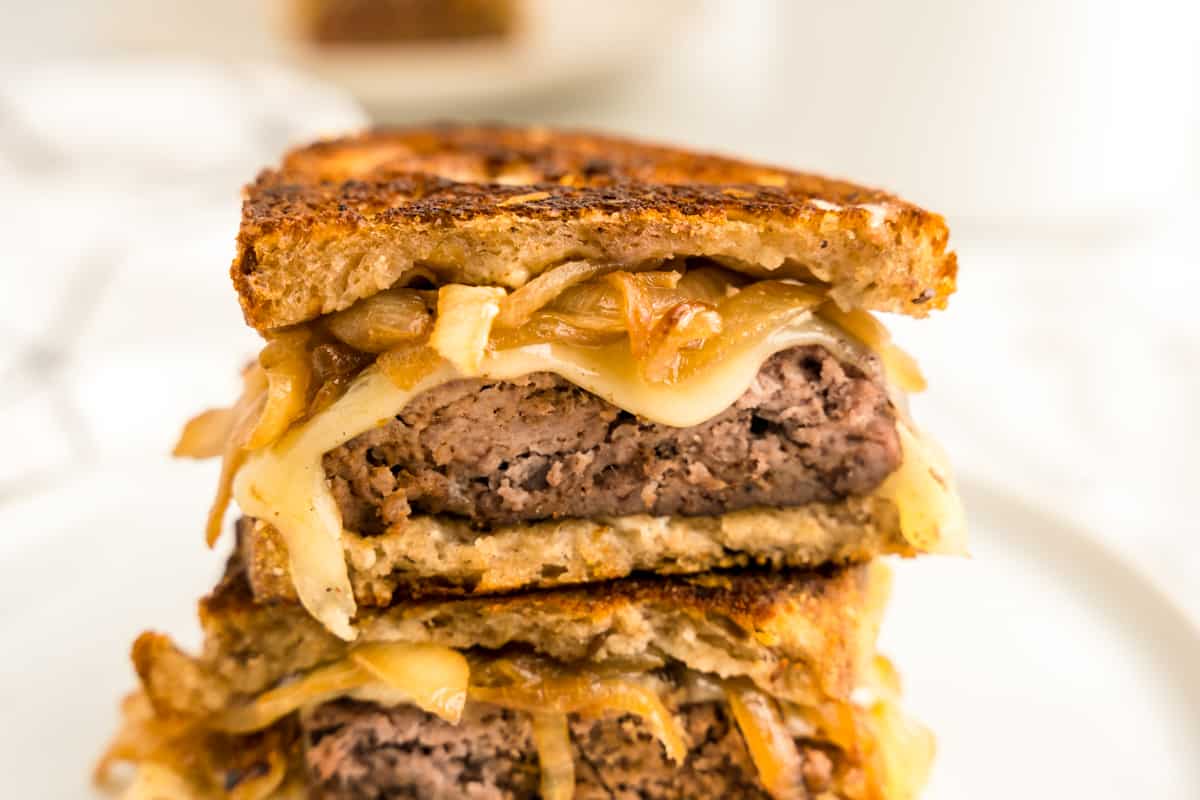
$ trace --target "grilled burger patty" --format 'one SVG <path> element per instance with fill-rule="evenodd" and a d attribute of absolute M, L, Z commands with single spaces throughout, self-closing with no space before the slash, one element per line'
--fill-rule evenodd
<path fill-rule="evenodd" d="M 687 429 L 644 421 L 552 374 L 541 373 L 510 381 L 464 380 L 437 387 L 415 398 L 399 416 L 326 454 L 323 462 L 347 528 L 362 534 L 380 533 L 413 514 L 441 514 L 465 518 L 480 527 L 557 518 L 582 518 L 647 513 L 658 515 L 713 515 L 752 506 L 797 506 L 816 501 L 828 502 L 871 491 L 898 466 L 901 456 L 894 411 L 881 381 L 816 345 L 780 351 L 763 365 L 755 382 L 732 407 L 705 423 Z"/>
<path fill-rule="evenodd" d="M 315 799 L 374 800 L 381 798 L 419 798 L 423 800 L 514 800 L 538 797 L 539 766 L 527 715 L 489 706 L 475 707 L 457 727 L 410 706 L 387 707 L 345 700 L 322 705 L 304 719 L 305 758 Z M 577 800 L 704 798 L 721 797 L 768 800 L 740 735 L 721 703 L 707 702 L 683 706 L 678 713 L 692 747 L 684 764 L 678 767 L 667 758 L 660 744 L 635 717 L 585 719 L 574 717 L 569 724 L 575 753 Z M 802 740 L 798 742 L 803 761 L 802 774 L 809 795 L 839 799 L 838 751 Z"/>

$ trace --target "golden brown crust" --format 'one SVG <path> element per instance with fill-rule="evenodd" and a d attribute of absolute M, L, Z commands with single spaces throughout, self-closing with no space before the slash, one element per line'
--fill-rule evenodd
<path fill-rule="evenodd" d="M 888 580 L 881 567 L 854 567 L 807 572 L 740 572 L 681 578 L 635 578 L 573 589 L 548 590 L 489 597 L 415 600 L 359 614 L 360 641 L 432 642 L 461 649 L 526 647 L 565 663 L 592 663 L 635 658 L 675 662 L 727 676 L 745 675 L 769 691 L 798 698 L 847 698 L 871 653 Z M 187 656 L 160 634 L 144 633 L 134 648 L 134 661 L 146 692 L 161 712 L 201 714 L 218 711 L 237 698 L 262 691 L 287 676 L 345 656 L 350 645 L 325 630 L 296 603 L 255 603 L 240 562 L 233 558 L 224 579 L 199 608 L 206 641 L 200 657 Z"/>
<path fill-rule="evenodd" d="M 943 218 L 886 193 L 842 181 L 722 157 L 592 133 L 525 128 L 447 125 L 365 133 L 311 145 L 288 153 L 279 169 L 265 170 L 247 190 L 232 275 L 248 323 L 261 330 L 297 323 L 341 308 L 423 271 L 440 281 L 517 287 L 542 271 L 572 258 L 611 259 L 633 268 L 649 268 L 671 258 L 709 257 L 754 275 L 803 278 L 828 283 L 840 304 L 921 316 L 944 305 L 955 284 L 956 262 Z"/>

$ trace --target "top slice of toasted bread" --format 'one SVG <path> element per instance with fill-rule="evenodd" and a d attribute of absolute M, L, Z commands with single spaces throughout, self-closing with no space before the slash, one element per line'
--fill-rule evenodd
<path fill-rule="evenodd" d="M 247 188 L 232 275 L 248 323 L 261 331 L 293 324 L 347 307 L 361 298 L 416 278 L 514 288 L 562 262 L 584 258 L 614 261 L 632 269 L 654 268 L 671 259 L 706 257 L 748 274 L 821 281 L 840 305 L 921 316 L 944 305 L 955 287 L 956 257 L 947 251 L 948 231 L 942 217 L 886 193 L 847 182 L 712 155 L 592 133 L 516 127 L 447 125 L 364 133 L 296 149 Z"/>

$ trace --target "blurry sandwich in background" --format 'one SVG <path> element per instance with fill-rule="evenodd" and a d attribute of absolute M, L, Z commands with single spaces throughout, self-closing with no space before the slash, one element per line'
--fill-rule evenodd
<path fill-rule="evenodd" d="M 203 413 L 186 426 L 177 454 L 224 459 L 208 529 L 209 544 L 220 538 L 231 499 L 241 510 L 225 575 L 200 607 L 204 646 L 193 656 L 156 631 L 141 635 L 132 652 L 142 687 L 124 702 L 124 723 L 100 766 L 103 779 L 122 761 L 138 767 L 130 796 L 513 798 L 796 798 L 902 800 L 918 795 L 932 757 L 932 737 L 900 711 L 897 675 L 874 647 L 890 579 L 880 556 L 963 552 L 963 513 L 940 452 L 908 416 L 906 394 L 924 388 L 920 372 L 867 309 L 921 316 L 946 305 L 957 268 L 942 218 L 882 192 L 797 172 L 600 135 L 527 128 L 449 126 L 374 132 L 299 148 L 248 187 L 232 276 L 246 319 L 267 341 L 235 406 Z"/>
<path fill-rule="evenodd" d="M 502 37 L 512 33 L 517 23 L 519 0 L 290 0 L 294 3 L 297 26 L 303 38 L 322 44 L 386 44 L 413 41 L 440 41 Z"/>

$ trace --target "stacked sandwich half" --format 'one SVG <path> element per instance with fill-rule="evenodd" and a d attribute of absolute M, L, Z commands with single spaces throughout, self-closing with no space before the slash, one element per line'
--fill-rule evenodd
<path fill-rule="evenodd" d="M 132 648 L 141 688 L 124 702 L 124 722 L 100 768 L 106 778 L 117 761 L 137 766 L 130 797 L 509 798 L 911 798 L 919 792 L 933 751 L 930 736 L 900 713 L 896 675 L 873 647 L 889 580 L 879 556 L 962 551 L 963 517 L 946 468 L 907 414 L 906 393 L 923 388 L 919 371 L 868 310 L 923 316 L 947 303 L 957 269 L 942 218 L 879 191 L 775 168 L 602 136 L 537 129 L 450 126 L 371 133 L 297 149 L 248 187 L 232 276 L 247 320 L 266 340 L 233 408 L 203 413 L 184 429 L 179 455 L 224 458 L 208 536 L 216 541 L 232 498 L 240 509 L 234 549 L 220 583 L 199 605 L 205 645 L 193 656 L 159 633 L 145 633 Z"/>

